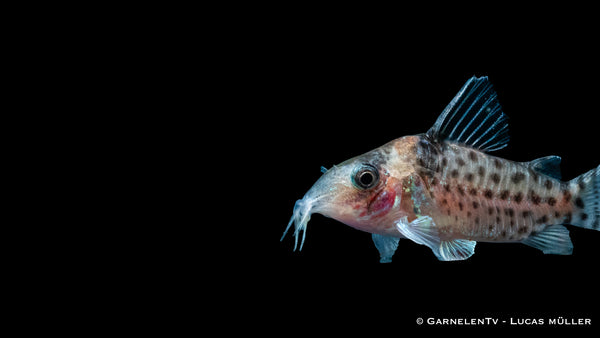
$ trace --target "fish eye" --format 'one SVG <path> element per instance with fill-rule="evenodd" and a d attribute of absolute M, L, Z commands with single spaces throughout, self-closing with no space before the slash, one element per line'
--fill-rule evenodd
<path fill-rule="evenodd" d="M 368 189 L 373 187 L 377 184 L 379 180 L 379 176 L 378 172 L 376 168 L 369 164 L 362 164 L 358 169 L 353 176 L 353 182 L 355 186 L 361 189 Z"/>

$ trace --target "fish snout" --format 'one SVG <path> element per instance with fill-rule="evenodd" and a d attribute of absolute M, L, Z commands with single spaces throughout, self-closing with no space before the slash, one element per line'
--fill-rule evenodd
<path fill-rule="evenodd" d="M 281 239 L 282 241 L 293 223 L 296 227 L 293 235 L 295 238 L 294 252 L 296 250 L 299 235 L 302 230 L 303 232 L 300 246 L 300 251 L 302 249 L 306 234 L 306 228 L 312 214 L 319 213 L 327 217 L 332 217 L 336 215 L 339 208 L 340 208 L 338 200 L 344 190 L 344 177 L 348 176 L 348 168 L 342 168 L 334 166 L 334 167 L 326 171 L 306 193 L 303 198 L 296 201 L 293 210 L 293 214 Z"/>
<path fill-rule="evenodd" d="M 312 205 L 307 201 L 305 195 L 305 198 L 296 201 L 293 209 L 293 213 L 287 226 L 280 240 L 282 242 L 286 235 L 292 224 L 296 225 L 295 226 L 295 230 L 293 235 L 295 239 L 294 247 L 294 251 L 296 251 L 298 242 L 298 238 L 301 230 L 303 233 L 302 240 L 300 246 L 300 252 L 303 246 L 306 234 L 306 230 L 307 224 L 310 219 Z"/>

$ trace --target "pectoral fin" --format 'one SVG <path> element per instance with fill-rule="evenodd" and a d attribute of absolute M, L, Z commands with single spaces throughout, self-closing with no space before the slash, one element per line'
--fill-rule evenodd
<path fill-rule="evenodd" d="M 474 241 L 459 239 L 447 241 L 440 239 L 438 231 L 430 216 L 420 216 L 411 222 L 407 221 L 406 216 L 395 223 L 398 230 L 401 234 L 419 244 L 428 246 L 440 261 L 445 261 L 464 260 L 473 255 L 476 242 Z"/>
<path fill-rule="evenodd" d="M 397 249 L 400 238 L 376 234 L 372 234 L 372 238 L 376 247 L 380 254 L 380 263 L 389 263 L 392 261 L 392 257 L 396 250 Z"/>
<path fill-rule="evenodd" d="M 433 247 L 437 246 L 439 242 L 438 232 L 433 223 L 431 217 L 427 216 L 419 216 L 411 222 L 408 222 L 407 217 L 404 217 L 395 223 L 396 227 L 400 233 L 409 239 L 419 244 L 425 245 L 433 249 Z"/>

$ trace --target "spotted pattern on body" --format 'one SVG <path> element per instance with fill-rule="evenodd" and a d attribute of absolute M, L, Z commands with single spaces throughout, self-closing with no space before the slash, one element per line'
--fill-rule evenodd
<path fill-rule="evenodd" d="M 570 255 L 573 247 L 563 223 L 589 229 L 600 229 L 600 165 L 566 182 L 560 181 L 560 156 L 548 156 L 521 163 L 505 160 L 487 154 L 506 147 L 510 138 L 507 118 L 487 77 L 469 79 L 440 115 L 431 128 L 423 134 L 402 137 L 364 154 L 349 159 L 330 169 L 322 170 L 323 174 L 305 195 L 294 204 L 294 211 L 281 239 L 294 224 L 295 249 L 301 234 L 300 251 L 304 242 L 307 224 L 312 213 L 320 213 L 360 230 L 370 232 L 383 262 L 390 262 L 401 236 L 429 247 L 438 259 L 445 261 L 466 259 L 474 253 L 476 241 L 521 242 L 549 254 Z"/>
<path fill-rule="evenodd" d="M 575 199 L 573 207 L 572 197 L 577 195 L 581 187 L 577 185 L 571 185 L 536 171 L 526 164 L 498 158 L 470 148 L 451 143 L 434 144 L 430 141 L 424 140 L 417 145 L 418 164 L 423 166 L 419 171 L 429 184 L 429 192 L 437 206 L 431 210 L 435 223 L 448 238 L 462 238 L 479 241 L 520 241 L 533 234 L 543 231 L 548 225 L 568 223 L 573 219 L 574 207 L 584 209 L 582 198 Z"/>

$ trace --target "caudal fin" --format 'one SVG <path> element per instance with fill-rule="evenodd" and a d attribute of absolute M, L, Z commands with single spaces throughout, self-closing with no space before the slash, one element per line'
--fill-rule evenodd
<path fill-rule="evenodd" d="M 600 165 L 598 167 L 579 176 L 569 182 L 579 192 L 574 197 L 573 204 L 574 202 L 575 209 L 571 223 L 576 226 L 596 230 L 600 230 Z"/>

